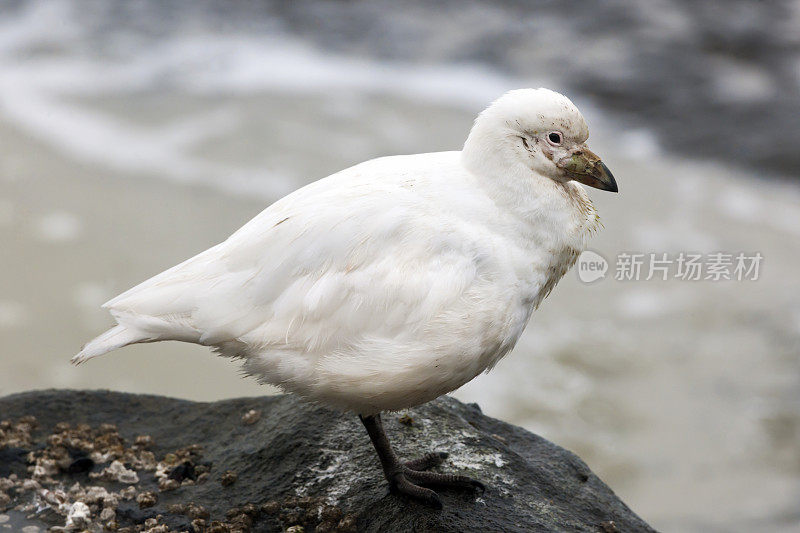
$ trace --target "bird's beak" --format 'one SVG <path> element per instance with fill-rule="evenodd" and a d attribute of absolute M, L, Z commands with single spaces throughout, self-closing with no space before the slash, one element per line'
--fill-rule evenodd
<path fill-rule="evenodd" d="M 613 192 L 618 192 L 618 186 L 611 172 L 598 156 L 584 146 L 581 146 L 568 155 L 557 162 L 557 166 L 566 171 L 570 178 L 586 185 L 603 190 Z"/>

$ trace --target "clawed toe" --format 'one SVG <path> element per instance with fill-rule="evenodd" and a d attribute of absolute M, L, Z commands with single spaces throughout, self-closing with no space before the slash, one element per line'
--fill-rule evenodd
<path fill-rule="evenodd" d="M 425 486 L 434 487 L 485 491 L 485 486 L 480 482 L 466 476 L 419 471 L 403 468 L 403 470 L 395 475 L 390 482 L 391 492 L 404 495 L 436 509 L 442 509 L 442 503 L 438 494 Z"/>
<path fill-rule="evenodd" d="M 422 487 L 410 482 L 404 474 L 398 474 L 391 485 L 392 492 L 405 495 L 438 510 L 442 509 L 443 505 L 441 500 L 437 493 L 427 488 Z"/>
<path fill-rule="evenodd" d="M 403 467 L 402 474 L 405 478 L 411 482 L 421 486 L 431 486 L 444 488 L 471 489 L 485 491 L 485 485 L 479 481 L 466 476 L 443 473 L 428 472 L 427 470 L 441 464 L 449 455 L 445 452 L 433 452 L 427 454 L 420 458 L 402 463 Z"/>
<path fill-rule="evenodd" d="M 416 459 L 404 462 L 403 465 L 406 469 L 417 471 L 423 471 L 432 468 L 441 464 L 449 455 L 445 452 L 433 452 Z"/>
<path fill-rule="evenodd" d="M 485 485 L 479 481 L 466 476 L 442 473 L 438 473 L 410 470 L 405 470 L 404 475 L 413 482 L 425 486 L 432 486 L 445 488 L 468 489 L 479 490 L 485 493 Z"/>

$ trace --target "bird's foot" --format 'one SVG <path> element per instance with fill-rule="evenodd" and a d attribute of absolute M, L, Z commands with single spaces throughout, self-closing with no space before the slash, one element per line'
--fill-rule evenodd
<path fill-rule="evenodd" d="M 475 490 L 486 491 L 483 483 L 467 476 L 442 473 L 427 472 L 427 469 L 440 465 L 449 455 L 444 452 L 433 452 L 414 460 L 405 462 L 400 465 L 397 471 L 387 477 L 391 492 L 407 496 L 437 509 L 442 509 L 442 503 L 439 495 L 428 487 L 448 488 L 464 490 Z"/>
<path fill-rule="evenodd" d="M 477 489 L 484 491 L 485 487 L 482 483 L 466 476 L 431 472 L 425 471 L 439 465 L 448 457 L 448 453 L 440 452 L 429 453 L 415 460 L 404 462 L 399 461 L 391 447 L 384 431 L 380 414 L 367 416 L 360 416 L 376 450 L 392 493 L 404 495 L 438 509 L 442 509 L 442 503 L 439 495 L 428 487 L 435 487 L 473 490 Z"/>

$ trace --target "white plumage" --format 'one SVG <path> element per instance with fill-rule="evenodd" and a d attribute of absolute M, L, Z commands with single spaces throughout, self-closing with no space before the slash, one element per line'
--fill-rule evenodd
<path fill-rule="evenodd" d="M 303 187 L 270 206 L 225 241 L 144 282 L 104 304 L 119 324 L 89 343 L 72 360 L 78 363 L 130 343 L 177 340 L 211 346 L 223 355 L 242 358 L 245 372 L 308 399 L 366 415 L 418 405 L 455 389 L 492 366 L 514 346 L 534 310 L 575 261 L 598 222 L 594 208 L 576 179 L 611 190 L 604 167 L 583 145 L 589 133 L 582 116 L 567 98 L 546 89 L 527 89 L 506 93 L 479 116 L 462 151 L 387 157 L 364 162 Z M 562 136 L 559 145 L 546 136 L 554 131 Z"/>

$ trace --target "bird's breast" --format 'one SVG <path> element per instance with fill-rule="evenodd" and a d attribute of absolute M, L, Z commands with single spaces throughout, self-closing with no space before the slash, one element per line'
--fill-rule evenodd
<path fill-rule="evenodd" d="M 585 247 L 585 239 L 583 232 L 570 228 L 539 228 L 517 241 L 512 259 L 523 305 L 535 311 L 543 299 L 547 297 L 556 285 L 575 263 Z"/>

